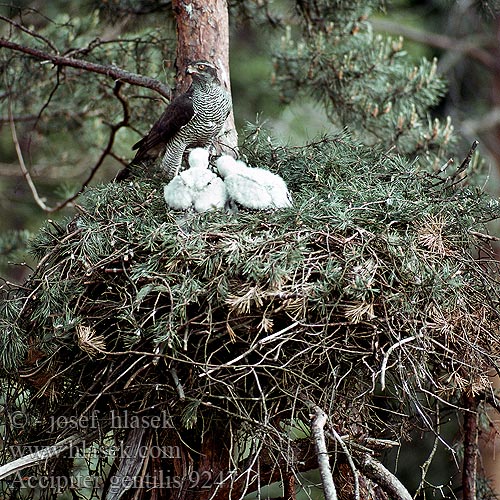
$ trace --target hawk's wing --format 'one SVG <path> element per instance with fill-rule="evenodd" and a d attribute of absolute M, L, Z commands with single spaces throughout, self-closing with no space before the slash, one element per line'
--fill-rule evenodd
<path fill-rule="evenodd" d="M 146 136 L 135 144 L 131 149 L 138 150 L 134 158 L 135 162 L 149 156 L 157 156 L 166 142 L 172 138 L 179 130 L 191 120 L 194 115 L 194 111 L 192 99 L 192 91 L 191 88 L 185 93 L 180 95 L 171 102 L 162 115 L 154 125 Z"/>

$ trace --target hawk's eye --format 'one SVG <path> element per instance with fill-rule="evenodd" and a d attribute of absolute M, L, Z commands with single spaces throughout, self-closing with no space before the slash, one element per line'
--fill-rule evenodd
<path fill-rule="evenodd" d="M 198 69 L 202 71 L 205 70 L 206 66 L 203 64 L 198 64 Z"/>

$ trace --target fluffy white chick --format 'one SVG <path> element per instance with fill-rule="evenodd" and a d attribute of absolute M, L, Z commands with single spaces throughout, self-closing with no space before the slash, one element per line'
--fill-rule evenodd
<path fill-rule="evenodd" d="M 188 160 L 190 168 L 180 173 L 179 176 L 182 177 L 187 186 L 195 192 L 203 190 L 211 181 L 215 176 L 215 174 L 208 170 L 209 162 L 209 154 L 208 150 L 201 148 L 195 148 L 190 152 Z"/>
<path fill-rule="evenodd" d="M 208 168 L 209 162 L 209 150 L 202 148 L 195 148 L 191 150 L 188 158 L 188 162 L 191 168 Z"/>
<path fill-rule="evenodd" d="M 189 187 L 181 176 L 177 175 L 166 185 L 164 187 L 164 199 L 168 206 L 176 210 L 185 210 L 191 207 L 193 202 L 193 193 L 190 187 Z"/>
<path fill-rule="evenodd" d="M 227 176 L 241 172 L 240 163 L 231 156 L 229 155 L 221 155 L 216 161 L 216 166 L 220 175 L 224 178 L 228 177 Z"/>
<path fill-rule="evenodd" d="M 228 155 L 223 155 L 215 162 L 219 172 L 224 179 L 228 196 L 244 207 L 255 209 L 283 208 L 291 206 L 291 197 L 285 183 L 281 177 L 267 170 L 260 168 L 250 168 L 244 162 L 236 160 Z"/>
<path fill-rule="evenodd" d="M 164 189 L 165 200 L 170 207 L 176 209 L 186 210 L 194 206 L 195 211 L 201 212 L 224 207 L 227 200 L 226 189 L 222 180 L 214 173 L 208 170 L 209 162 L 209 154 L 208 150 L 200 148 L 196 148 L 191 151 L 188 159 L 190 168 L 177 175 Z"/>
<path fill-rule="evenodd" d="M 194 200 L 194 207 L 197 212 L 203 212 L 211 210 L 224 208 L 227 201 L 227 193 L 225 184 L 222 179 L 214 174 L 214 178 L 203 190 L 198 193 Z"/>

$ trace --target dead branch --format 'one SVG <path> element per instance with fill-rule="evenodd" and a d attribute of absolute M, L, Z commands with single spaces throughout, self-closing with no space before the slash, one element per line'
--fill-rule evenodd
<path fill-rule="evenodd" d="M 89 184 L 107 156 L 111 154 L 112 147 L 113 147 L 116 135 L 119 129 L 128 125 L 130 113 L 127 102 L 120 93 L 122 85 L 122 81 L 116 81 L 113 92 L 120 102 L 123 110 L 123 118 L 117 123 L 110 126 L 111 129 L 107 144 L 101 153 L 98 159 L 92 168 L 89 174 L 77 192 L 68 198 L 53 207 L 48 207 L 38 195 L 36 188 L 24 163 L 18 141 L 15 135 L 15 128 L 13 128 L 13 139 L 16 149 L 23 174 L 27 180 L 29 186 L 38 205 L 47 213 L 53 213 L 63 208 L 76 199 Z M 13 126 L 13 121 L 11 121 L 11 129 Z"/>
<path fill-rule="evenodd" d="M 77 445 L 83 441 L 85 437 L 80 434 L 74 434 L 55 444 L 19 458 L 0 467 L 0 479 L 3 479 L 14 473 L 35 465 L 57 456 L 69 449 Z"/>
<path fill-rule="evenodd" d="M 389 496 L 395 500 L 412 500 L 412 497 L 408 491 L 395 475 L 388 470 L 379 462 L 373 458 L 370 454 L 366 453 L 358 456 L 358 467 L 366 476 L 380 486 Z"/>
<path fill-rule="evenodd" d="M 15 148 L 21 170 L 23 175 L 26 180 L 35 201 L 44 211 L 50 212 L 52 209 L 46 205 L 42 199 L 39 195 L 35 185 L 28 170 L 24 161 L 15 126 L 10 99 L 9 98 L 8 107 L 9 119 L 12 138 Z"/>
<path fill-rule="evenodd" d="M 312 419 L 311 430 L 314 444 L 316 451 L 319 469 L 323 487 L 324 495 L 326 500 L 337 500 L 337 496 L 329 461 L 329 454 L 326 445 L 324 430 L 324 427 L 327 421 L 327 414 L 316 405 Z"/>
<path fill-rule="evenodd" d="M 46 44 L 55 52 L 59 52 L 56 46 L 52 42 L 52 41 L 38 33 L 28 28 L 5 16 L 0 15 L 0 20 L 8 23 L 12 26 L 37 39 L 40 40 Z"/>
<path fill-rule="evenodd" d="M 440 431 L 440 419 L 439 406 L 437 403 L 436 408 L 436 434 L 433 445 L 432 449 L 427 459 L 421 466 L 421 471 L 422 471 L 420 483 L 414 496 L 418 496 L 423 489 L 425 484 L 427 474 L 430 466 L 433 460 L 435 455 L 438 448 Z"/>
<path fill-rule="evenodd" d="M 399 341 L 394 344 L 389 348 L 385 354 L 382 362 L 380 379 L 381 383 L 381 387 L 382 391 L 385 390 L 386 373 L 388 360 L 392 352 L 396 349 L 404 344 L 415 340 L 416 336 L 410 336 Z"/>
<path fill-rule="evenodd" d="M 330 433 L 334 440 L 338 442 L 344 453 L 346 455 L 347 461 L 352 472 L 354 481 L 354 500 L 360 500 L 360 490 L 358 473 L 351 454 L 346 444 L 342 438 L 331 425 L 329 435 Z"/>

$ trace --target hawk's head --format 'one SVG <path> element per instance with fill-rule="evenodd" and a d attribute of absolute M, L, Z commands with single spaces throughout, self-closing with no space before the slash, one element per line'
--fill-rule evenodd
<path fill-rule="evenodd" d="M 214 81 L 218 81 L 217 74 L 217 70 L 214 64 L 208 61 L 204 60 L 199 60 L 190 63 L 186 69 L 186 73 L 192 76 L 193 80 L 203 81 L 208 82 Z"/>

